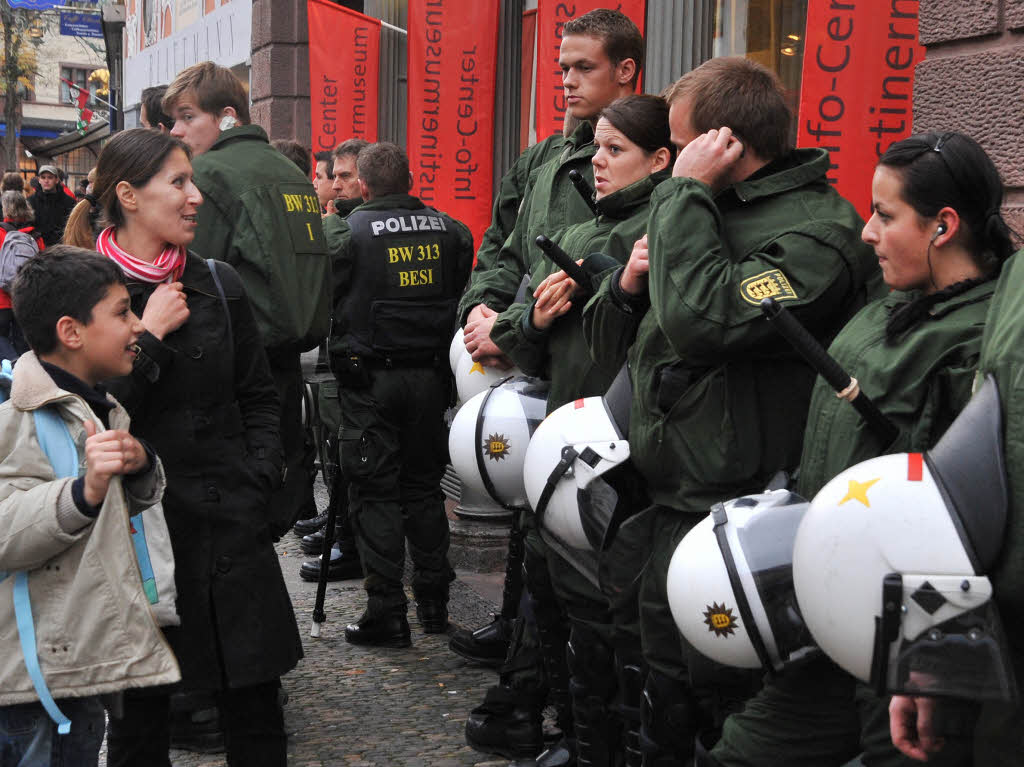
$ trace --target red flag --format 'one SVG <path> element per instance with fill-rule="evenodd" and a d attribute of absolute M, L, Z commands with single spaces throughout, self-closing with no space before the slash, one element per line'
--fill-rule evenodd
<path fill-rule="evenodd" d="M 825 0 L 811 0 L 808 6 L 797 142 L 799 147 L 819 147 L 829 149 L 832 163 L 829 178 L 839 193 L 852 202 L 863 217 L 870 217 L 870 183 L 878 158 L 892 142 L 908 137 L 912 131 L 912 97 L 915 64 L 924 58 L 924 49 L 918 42 L 917 4 L 892 5 L 886 15 L 872 4 L 830 3 Z"/>
<path fill-rule="evenodd" d="M 308 0 L 309 49 L 312 143 L 314 153 L 331 149 L 349 138 L 359 138 L 372 142 L 377 140 L 379 90 L 379 53 L 381 24 L 379 20 L 322 0 Z"/>
<path fill-rule="evenodd" d="M 537 27 L 536 133 L 538 141 L 562 132 L 562 128 L 566 107 L 561 71 L 558 62 L 562 33 L 565 23 L 592 10 L 609 7 L 613 4 L 599 0 L 579 0 L 569 3 L 552 0 L 538 0 Z M 631 19 L 643 35 L 645 28 L 645 0 L 623 0 L 616 4 L 618 10 Z"/>
<path fill-rule="evenodd" d="M 414 182 L 413 190 L 426 204 L 435 206 L 470 226 L 477 244 L 490 222 L 493 174 L 493 142 L 499 3 L 489 2 L 464 3 L 457 0 L 410 0 L 408 15 L 408 104 L 407 145 Z"/>
<path fill-rule="evenodd" d="M 88 91 L 83 89 L 79 89 L 76 99 L 76 104 L 79 109 L 85 111 L 90 95 Z"/>

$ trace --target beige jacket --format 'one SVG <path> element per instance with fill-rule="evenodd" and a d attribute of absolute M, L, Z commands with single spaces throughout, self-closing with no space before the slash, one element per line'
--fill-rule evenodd
<path fill-rule="evenodd" d="M 10 400 L 0 405 L 0 571 L 30 570 L 29 588 L 41 669 L 54 699 L 110 693 L 121 689 L 173 683 L 180 678 L 177 661 L 152 616 L 143 588 L 130 534 L 128 517 L 159 501 L 165 488 L 162 466 L 126 484 L 115 477 L 94 523 L 81 516 L 82 528 L 73 533 L 66 532 L 68 516 L 77 514 L 71 495 L 71 479 L 56 479 L 51 463 L 38 444 L 32 409 L 56 403 L 77 445 L 80 458 L 80 473 L 84 471 L 85 418 L 103 428 L 82 398 L 59 389 L 31 352 L 16 363 Z M 12 574 L 0 583 L 0 706 L 37 700 L 24 662 L 15 621 Z M 130 418 L 119 404 L 110 412 L 110 428 L 128 428 Z"/>

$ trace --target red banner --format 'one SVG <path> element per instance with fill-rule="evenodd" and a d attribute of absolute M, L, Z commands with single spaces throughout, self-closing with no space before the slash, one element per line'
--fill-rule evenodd
<path fill-rule="evenodd" d="M 918 42 L 917 2 L 892 2 L 882 14 L 874 4 L 817 0 L 809 0 L 797 138 L 798 146 L 827 148 L 832 156 L 829 180 L 841 195 L 850 200 L 865 219 L 870 216 L 870 183 L 878 158 L 892 142 L 908 137 L 912 131 L 912 101 L 915 64 L 924 58 L 925 49 Z"/>
<path fill-rule="evenodd" d="M 410 0 L 408 14 L 408 104 L 407 143 L 414 192 L 424 203 L 436 207 L 469 226 L 477 244 L 490 222 L 493 178 L 493 147 L 499 2 L 468 3 L 457 0 Z"/>
<path fill-rule="evenodd" d="M 561 132 L 566 106 L 561 71 L 558 62 L 563 27 L 565 23 L 592 10 L 612 6 L 605 0 L 573 0 L 569 2 L 554 0 L 538 0 L 537 27 L 536 133 L 538 141 Z M 644 35 L 645 28 L 645 0 L 623 0 L 614 7 L 630 18 Z"/>
<path fill-rule="evenodd" d="M 380 21 L 322 0 L 308 0 L 311 121 L 313 152 L 328 151 L 349 138 L 359 138 L 372 142 L 377 141 L 379 74 Z"/>

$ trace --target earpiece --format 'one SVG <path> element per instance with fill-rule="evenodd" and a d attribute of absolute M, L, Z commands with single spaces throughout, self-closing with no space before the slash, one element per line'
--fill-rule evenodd
<path fill-rule="evenodd" d="M 933 241 L 939 236 L 946 233 L 947 230 L 945 225 L 940 223 L 937 227 L 935 233 L 932 238 Z"/>

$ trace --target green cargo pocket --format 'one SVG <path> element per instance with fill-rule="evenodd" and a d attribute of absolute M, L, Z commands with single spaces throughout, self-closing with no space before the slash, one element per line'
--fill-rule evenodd
<path fill-rule="evenodd" d="M 350 480 L 357 480 L 369 476 L 372 468 L 369 452 L 369 441 L 366 436 L 364 430 L 342 427 L 339 432 L 340 465 L 344 476 Z"/>

